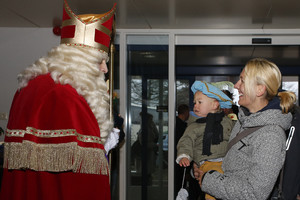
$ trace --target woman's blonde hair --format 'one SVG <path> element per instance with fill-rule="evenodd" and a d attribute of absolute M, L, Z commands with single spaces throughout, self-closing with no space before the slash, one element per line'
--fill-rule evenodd
<path fill-rule="evenodd" d="M 244 79 L 245 83 L 245 91 L 248 96 L 253 99 L 255 95 L 255 85 L 263 85 L 266 87 L 266 91 L 265 98 L 269 101 L 273 99 L 277 94 L 280 98 L 280 104 L 283 113 L 287 113 L 293 107 L 296 100 L 296 95 L 292 92 L 287 91 L 278 93 L 279 87 L 280 89 L 282 76 L 280 71 L 276 64 L 265 59 L 261 58 L 255 58 L 248 61 L 244 69 L 244 73 L 245 75 Z"/>
<path fill-rule="evenodd" d="M 21 89 L 27 85 L 30 80 L 40 75 L 50 73 L 53 80 L 57 83 L 71 85 L 79 94 L 85 98 L 96 118 L 100 129 L 102 142 L 105 142 L 108 135 L 112 128 L 112 123 L 109 118 L 109 96 L 107 92 L 107 86 L 104 79 L 104 73 L 99 70 L 99 65 L 103 59 L 108 60 L 107 54 L 104 54 L 94 49 L 90 48 L 69 46 L 64 44 L 61 44 L 50 51 L 47 56 L 41 58 L 18 75 L 19 89 Z"/>

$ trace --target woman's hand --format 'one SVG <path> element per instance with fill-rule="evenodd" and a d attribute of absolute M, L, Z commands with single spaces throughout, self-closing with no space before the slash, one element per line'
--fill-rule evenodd
<path fill-rule="evenodd" d="M 200 169 L 194 162 L 193 166 L 194 174 L 195 179 L 198 180 L 200 187 L 202 186 L 202 178 L 205 173 L 201 170 Z"/>
<path fill-rule="evenodd" d="M 190 162 L 188 158 L 185 157 L 183 158 L 179 161 L 179 165 L 182 167 L 186 167 L 190 166 Z"/>

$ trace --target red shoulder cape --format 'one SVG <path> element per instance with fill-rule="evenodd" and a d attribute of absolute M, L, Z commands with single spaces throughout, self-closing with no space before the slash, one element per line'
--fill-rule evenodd
<path fill-rule="evenodd" d="M 58 199 L 68 199 L 67 196 L 71 196 L 71 199 L 77 199 L 81 192 L 87 193 L 83 189 L 89 190 L 93 197 L 95 192 L 90 189 L 96 189 L 105 188 L 105 196 L 109 197 L 109 173 L 108 164 L 100 137 L 100 130 L 96 119 L 85 99 L 76 92 L 76 90 L 69 85 L 63 85 L 55 83 L 49 74 L 45 75 L 41 75 L 30 81 L 27 86 L 16 93 L 11 107 L 5 140 L 4 171 L 1 194 L 1 197 L 13 196 L 18 197 L 16 188 L 19 188 L 19 192 L 23 194 L 32 191 L 34 195 L 29 195 L 28 199 L 47 199 L 46 196 L 49 195 L 55 199 L 60 195 L 67 197 Z M 49 190 L 45 186 L 51 188 L 53 195 L 48 194 L 46 195 L 42 192 Z M 38 187 L 32 188 L 28 184 Z M 23 191 L 26 187 L 29 191 Z M 42 191 L 37 191 L 39 187 Z M 65 191 L 60 191 L 63 187 Z M 27 199 L 22 197 L 17 199 Z M 64 187 L 60 184 L 66 184 Z M 85 196 L 84 199 L 90 199 Z"/>

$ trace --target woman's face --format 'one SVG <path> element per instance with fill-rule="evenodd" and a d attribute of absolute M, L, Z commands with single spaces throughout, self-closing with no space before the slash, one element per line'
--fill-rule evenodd
<path fill-rule="evenodd" d="M 246 93 L 245 95 L 245 74 L 244 70 L 243 70 L 240 75 L 240 79 L 239 80 L 234 86 L 234 88 L 236 88 L 238 90 L 239 94 L 239 99 L 238 104 L 245 107 L 249 109 L 250 106 L 252 102 L 250 98 Z"/>
<path fill-rule="evenodd" d="M 106 61 L 107 60 L 103 59 L 99 66 L 100 71 L 104 73 L 105 75 L 108 71 L 108 68 L 106 62 Z"/>

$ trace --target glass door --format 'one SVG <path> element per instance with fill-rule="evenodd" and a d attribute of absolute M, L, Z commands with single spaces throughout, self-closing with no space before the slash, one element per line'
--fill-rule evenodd
<path fill-rule="evenodd" d="M 128 113 L 127 146 L 126 156 L 127 158 L 127 199 L 136 200 L 142 199 L 145 200 L 164 199 L 168 199 L 168 112 L 168 45 L 160 43 L 163 41 L 169 41 L 167 36 L 158 37 L 160 36 L 133 36 L 136 42 L 132 42 L 132 38 L 128 36 L 127 41 L 130 43 L 127 47 L 127 74 L 128 86 L 127 84 L 128 97 L 127 101 Z M 143 42 L 136 41 L 141 38 Z"/>

